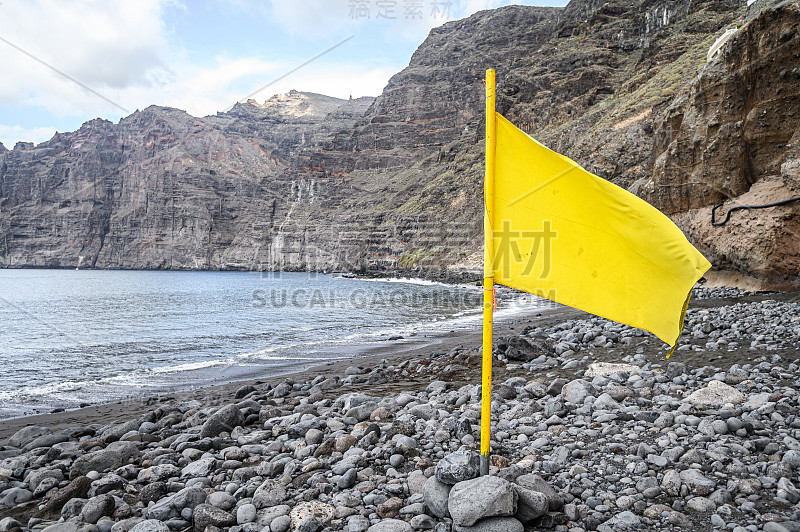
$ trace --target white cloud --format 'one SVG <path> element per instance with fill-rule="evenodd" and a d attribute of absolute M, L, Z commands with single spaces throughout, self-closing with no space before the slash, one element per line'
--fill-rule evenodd
<path fill-rule="evenodd" d="M 51 138 L 56 133 L 56 129 L 52 127 L 40 127 L 29 129 L 24 128 L 19 125 L 10 126 L 4 125 L 0 125 L 0 141 L 9 150 L 13 148 L 17 141 L 33 142 L 37 144 Z"/>
<path fill-rule="evenodd" d="M 432 29 L 451 21 L 467 17 L 480 11 L 517 3 L 513 0 L 292 0 L 271 0 L 271 21 L 291 34 L 311 39 L 330 39 L 354 33 L 359 37 L 373 32 L 386 34 L 395 39 L 421 43 Z M 241 6 L 249 0 L 237 0 L 237 5 Z M 258 8 L 252 6 L 253 13 Z"/>
<path fill-rule="evenodd" d="M 179 108 L 199 117 L 225 109 L 258 88 L 271 84 L 252 97 L 260 101 L 292 89 L 342 97 L 377 96 L 399 67 L 382 61 L 393 54 L 375 52 L 370 60 L 347 59 L 343 48 L 274 83 L 269 83 L 294 68 L 308 57 L 263 59 L 263 50 L 253 48 L 214 57 L 192 57 L 170 27 L 166 27 L 165 16 L 174 12 L 179 0 L 76 0 L 68 3 L 60 0 L 3 0 L 0 4 L 0 35 L 40 60 L 73 77 L 130 112 L 155 104 Z M 345 46 L 386 46 L 386 42 L 402 42 L 411 47 L 421 42 L 431 28 L 486 8 L 507 4 L 508 0 L 348 0 L 272 0 L 268 5 L 254 0 L 216 0 L 231 8 L 266 21 L 276 34 L 318 44 L 319 51 L 354 33 L 356 38 Z M 33 108 L 40 119 L 0 125 L 0 137 L 9 149 L 18 139 L 37 142 L 50 138 L 55 128 L 34 126 L 69 123 L 75 117 L 116 119 L 129 114 L 0 40 L 0 105 Z M 394 5 L 395 21 L 376 18 L 380 5 Z M 366 4 L 370 11 L 368 19 L 351 10 L 356 3 Z M 406 10 L 413 5 L 420 6 L 420 17 L 409 18 Z M 359 48 L 355 57 L 364 57 L 363 48 Z"/>
<path fill-rule="evenodd" d="M 229 105 L 240 95 L 239 85 L 245 80 L 257 80 L 267 78 L 272 79 L 280 67 L 278 63 L 266 62 L 256 58 L 230 59 L 218 56 L 212 66 L 200 67 L 189 65 L 179 70 L 174 79 L 155 90 L 149 88 L 139 91 L 130 91 L 128 99 L 138 102 L 137 107 L 143 108 L 151 104 L 165 105 L 182 109 L 197 117 L 213 113 Z"/>
<path fill-rule="evenodd" d="M 115 107 L 52 70 L 59 70 L 83 83 L 112 100 L 118 101 L 120 89 L 137 84 L 147 84 L 157 73 L 167 70 L 161 55 L 167 43 L 161 15 L 168 0 L 138 0 L 134 2 L 94 0 L 81 0 L 67 3 L 56 0 L 5 2 L 0 6 L 0 36 L 52 68 L 47 67 L 4 42 L 0 42 L 4 74 L 0 80 L 0 103 L 22 103 L 41 105 L 58 116 L 90 113 L 101 114 Z"/>
<path fill-rule="evenodd" d="M 296 1 L 278 0 L 271 0 L 271 20 L 282 27 L 291 34 L 314 39 L 328 39 L 354 33 L 358 35 L 371 32 L 388 32 L 392 37 L 421 42 L 432 28 L 454 19 L 461 10 L 459 1 L 447 0 L 300 0 Z"/>
<path fill-rule="evenodd" d="M 301 1 L 271 0 L 271 15 L 273 21 L 288 30 L 290 34 L 308 36 L 326 36 L 351 30 L 355 23 L 355 19 L 348 18 L 348 0 L 305 0 Z"/>
<path fill-rule="evenodd" d="M 165 8 L 172 0 L 144 0 L 136 2 L 82 0 L 68 4 L 54 0 L 37 0 L 33 2 L 3 3 L 0 7 L 0 35 L 37 58 L 83 83 L 128 111 L 154 104 L 177 107 L 197 116 L 216 113 L 294 68 L 298 64 L 287 60 L 267 61 L 248 51 L 237 57 L 220 56 L 204 59 L 202 65 L 191 61 L 183 49 L 171 42 L 163 21 Z M 21 105 L 39 109 L 58 117 L 76 116 L 101 117 L 115 120 L 127 113 L 1 41 L 0 53 L 4 74 L 0 79 L 0 104 Z M 357 64 L 332 65 L 319 62 L 308 66 L 254 95 L 259 100 L 294 89 L 343 97 L 379 94 L 394 70 Z M 52 128 L 24 130 L 6 123 L 4 142 L 11 142 L 14 134 L 25 140 L 44 140 L 41 131 L 52 132 Z M 314 15 L 313 10 L 323 5 L 317 0 L 302 2 L 280 2 L 286 6 L 303 5 L 304 17 L 316 17 L 319 24 L 324 24 L 330 10 Z M 334 0 L 340 3 L 346 19 L 346 1 Z M 266 15 L 263 7 L 253 12 Z"/>
<path fill-rule="evenodd" d="M 356 65 L 310 65 L 276 82 L 270 83 L 296 66 L 290 63 L 268 63 L 255 58 L 229 59 L 217 57 L 213 66 L 203 68 L 187 66 L 176 73 L 176 77 L 157 89 L 146 87 L 133 87 L 122 92 L 123 100 L 131 103 L 132 108 L 142 109 L 152 104 L 168 106 L 184 110 L 195 116 L 205 116 L 226 109 L 265 85 L 270 85 L 249 97 L 261 102 L 276 94 L 285 93 L 293 89 L 308 92 L 314 92 L 342 98 L 365 96 L 378 96 L 394 72 L 390 69 L 372 68 Z"/>

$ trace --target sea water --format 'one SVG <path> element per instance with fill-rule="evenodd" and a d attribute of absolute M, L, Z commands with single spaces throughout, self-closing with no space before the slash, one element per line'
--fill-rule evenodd
<path fill-rule="evenodd" d="M 402 344 L 436 332 L 476 326 L 480 319 L 481 288 L 473 286 L 454 286 L 410 279 L 362 280 L 337 275 L 293 273 L 66 270 L 0 270 L 0 419 L 140 396 L 290 372 L 331 360 L 356 357 L 370 347 Z"/>

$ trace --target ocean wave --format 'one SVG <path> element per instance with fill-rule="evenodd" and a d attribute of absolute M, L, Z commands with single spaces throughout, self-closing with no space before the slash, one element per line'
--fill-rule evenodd
<path fill-rule="evenodd" d="M 156 374 L 171 373 L 185 371 L 189 371 L 201 369 L 223 365 L 232 363 L 234 359 L 228 358 L 221 360 L 210 360 L 186 363 L 176 365 L 156 367 L 150 369 L 149 371 Z"/>
<path fill-rule="evenodd" d="M 21 397 L 34 398 L 57 396 L 61 394 L 74 392 L 82 390 L 87 382 L 75 381 L 71 381 L 56 382 L 38 385 L 28 386 L 24 386 L 14 390 L 0 391 L 0 402 L 10 400 L 17 399 Z"/>
<path fill-rule="evenodd" d="M 362 282 L 395 283 L 409 284 L 421 286 L 440 286 L 448 288 L 453 288 L 453 287 L 469 289 L 474 288 L 474 285 L 459 284 L 455 285 L 419 278 L 394 277 L 380 278 L 364 278 L 339 276 L 334 279 L 343 279 L 354 280 Z"/>
<path fill-rule="evenodd" d="M 298 277 L 285 284 L 286 290 L 315 290 L 347 297 L 349 288 L 366 303 L 353 309 L 320 309 L 317 314 L 301 309 L 276 309 L 274 315 L 257 314 L 243 302 L 231 308 L 214 299 L 205 306 L 209 314 L 197 318 L 194 300 L 170 299 L 168 290 L 162 296 L 161 305 L 172 312 L 155 322 L 152 312 L 139 316 L 137 305 L 120 306 L 119 301 L 104 298 L 94 301 L 81 285 L 75 297 L 88 297 L 92 312 L 61 312 L 72 319 L 65 328 L 81 330 L 93 318 L 96 327 L 83 334 L 79 346 L 44 333 L 31 339 L 22 330 L 9 338 L 10 345 L 20 344 L 25 349 L 6 350 L 7 372 L 0 378 L 0 399 L 6 407 L 44 408 L 75 407 L 80 403 L 112 401 L 131 396 L 210 384 L 222 374 L 234 378 L 252 373 L 271 375 L 355 356 L 371 347 L 394 345 L 400 347 L 441 332 L 479 329 L 482 312 L 478 300 L 483 288 L 473 285 L 453 285 L 417 278 L 352 279 L 357 282 L 346 285 L 332 282 L 330 276 L 317 280 Z M 543 300 L 528 295 L 507 300 L 504 296 L 495 315 L 498 321 L 538 307 Z M 407 294 L 408 298 L 387 299 L 393 306 L 369 306 L 369 296 L 388 293 Z M 230 290 L 226 279 L 225 289 L 238 298 L 241 290 L 251 290 L 251 283 L 240 283 Z M 130 287 L 120 278 L 119 293 L 126 294 Z M 203 287 L 197 294 L 198 298 L 219 287 Z M 61 273 L 52 273 L 54 287 L 63 280 Z M 64 300 L 61 307 L 72 310 L 73 297 Z M 359 282 L 385 283 L 366 287 Z M 31 368 L 27 360 L 41 361 Z M 33 373 L 42 378 L 26 378 Z M 118 334 L 121 325 L 125 334 Z"/>

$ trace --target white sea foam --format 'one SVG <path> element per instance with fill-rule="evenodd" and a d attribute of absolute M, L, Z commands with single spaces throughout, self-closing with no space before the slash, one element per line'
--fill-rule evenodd
<path fill-rule="evenodd" d="M 239 359 L 244 360 L 256 358 L 260 360 L 304 360 L 308 357 L 287 357 L 283 355 L 277 356 L 271 356 L 270 353 L 276 353 L 280 351 L 286 351 L 311 345 L 316 345 L 320 343 L 320 341 L 308 341 L 306 342 L 298 342 L 294 343 L 278 344 L 265 348 L 250 352 L 243 353 L 236 355 L 235 359 Z"/>
<path fill-rule="evenodd" d="M 362 282 L 394 283 L 409 284 L 423 286 L 441 286 L 450 288 L 454 287 L 461 288 L 471 288 L 473 285 L 455 285 L 419 278 L 412 278 L 400 277 L 396 278 L 392 277 L 382 278 L 364 278 L 339 276 L 334 278 L 339 279 L 355 280 Z"/>
<path fill-rule="evenodd" d="M 210 360 L 187 363 L 169 366 L 164 366 L 152 368 L 149 371 L 156 374 L 180 372 L 183 371 L 189 371 L 224 365 L 232 363 L 234 359 L 226 358 L 228 359 L 216 360 Z"/>
<path fill-rule="evenodd" d="M 38 385 L 22 387 L 16 390 L 4 391 L 0 392 L 0 401 L 5 401 L 21 397 L 38 398 L 51 396 L 78 391 L 85 385 L 85 383 L 76 381 L 64 381 Z"/>

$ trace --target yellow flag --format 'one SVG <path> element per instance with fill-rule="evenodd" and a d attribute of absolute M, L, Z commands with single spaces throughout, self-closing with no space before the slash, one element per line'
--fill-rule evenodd
<path fill-rule="evenodd" d="M 491 269 L 495 282 L 524 291 L 615 321 L 649 331 L 674 348 L 679 338 L 692 287 L 712 265 L 688 242 L 679 228 L 661 212 L 629 192 L 588 172 L 568 158 L 546 148 L 525 134 L 498 113 L 496 117 L 496 148 L 493 228 L 494 258 Z"/>

